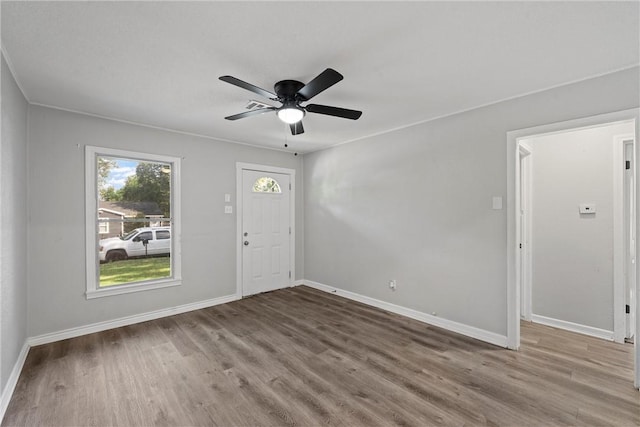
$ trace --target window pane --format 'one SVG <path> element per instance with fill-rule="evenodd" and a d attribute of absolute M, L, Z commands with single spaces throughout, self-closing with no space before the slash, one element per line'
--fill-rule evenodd
<path fill-rule="evenodd" d="M 253 187 L 253 192 L 262 192 L 277 193 L 281 193 L 281 189 L 279 185 L 276 180 L 270 177 L 262 177 L 257 179 Z"/>
<path fill-rule="evenodd" d="M 98 218 L 97 228 L 99 242 L 98 246 L 99 270 L 99 287 L 103 287 L 154 280 L 172 277 L 171 268 L 171 179 L 172 169 L 170 163 L 152 162 L 133 159 L 98 156 L 97 164 Z M 153 231 L 162 232 L 165 237 L 161 240 L 155 239 Z"/>

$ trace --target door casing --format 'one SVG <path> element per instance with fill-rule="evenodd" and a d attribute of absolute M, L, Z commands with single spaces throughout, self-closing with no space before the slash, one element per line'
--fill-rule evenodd
<path fill-rule="evenodd" d="M 531 240 L 532 236 L 531 215 L 531 174 L 533 158 L 531 149 L 524 142 L 519 145 L 520 169 L 520 190 L 519 195 L 520 199 L 519 208 L 522 213 L 519 217 L 517 226 L 520 230 L 520 235 L 519 244 L 521 244 L 520 257 L 521 305 L 521 318 L 527 321 L 531 321 L 532 317 L 532 278 L 531 269 L 532 263 Z"/>

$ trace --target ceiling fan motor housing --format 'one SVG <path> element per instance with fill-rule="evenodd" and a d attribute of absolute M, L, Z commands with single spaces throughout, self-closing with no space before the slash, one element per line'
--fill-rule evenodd
<path fill-rule="evenodd" d="M 284 80 L 277 82 L 274 86 L 274 91 L 283 102 L 286 101 L 296 100 L 296 94 L 301 88 L 305 86 L 302 82 L 297 81 L 293 80 Z M 299 95 L 300 101 L 307 100 Z"/>

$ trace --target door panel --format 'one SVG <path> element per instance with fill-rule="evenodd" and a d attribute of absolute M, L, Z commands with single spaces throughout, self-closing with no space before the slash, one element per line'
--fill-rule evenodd
<path fill-rule="evenodd" d="M 261 171 L 243 170 L 242 178 L 243 194 L 243 207 L 242 218 L 243 238 L 242 272 L 243 296 L 279 289 L 290 285 L 290 240 L 289 236 L 290 222 L 290 176 L 285 174 L 273 173 Z M 277 185 L 256 185 L 262 177 L 277 181 Z"/>

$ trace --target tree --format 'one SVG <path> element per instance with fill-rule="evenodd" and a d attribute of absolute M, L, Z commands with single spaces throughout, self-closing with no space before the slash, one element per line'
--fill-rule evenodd
<path fill-rule="evenodd" d="M 101 200 L 108 201 L 120 201 L 122 196 L 120 191 L 116 190 L 115 190 L 113 186 L 111 186 L 104 188 L 100 189 L 100 196 Z"/>
<path fill-rule="evenodd" d="M 107 180 L 110 174 L 112 168 L 116 167 L 117 165 L 116 161 L 114 160 L 103 157 L 98 157 L 98 171 L 97 182 L 99 193 L 100 199 L 108 201 L 114 199 L 106 198 L 110 195 L 109 188 L 112 192 L 116 191 L 111 187 L 107 187 Z"/>
<path fill-rule="evenodd" d="M 116 160 L 109 159 L 104 157 L 98 157 L 98 187 L 101 191 L 106 185 L 111 169 L 117 166 Z"/>
<path fill-rule="evenodd" d="M 171 175 L 168 165 L 156 163 L 140 162 L 136 168 L 136 174 L 128 178 L 124 186 L 118 191 L 120 200 L 125 201 L 156 202 L 162 212 L 164 217 L 170 217 L 170 181 Z"/>

